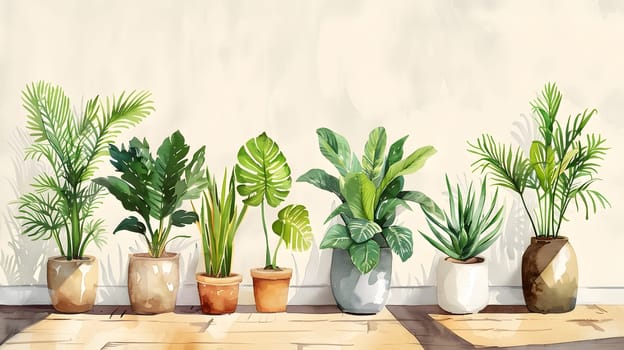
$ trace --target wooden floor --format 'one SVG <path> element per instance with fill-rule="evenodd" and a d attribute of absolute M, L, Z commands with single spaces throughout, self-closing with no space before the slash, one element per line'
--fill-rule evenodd
<path fill-rule="evenodd" d="M 240 306 L 235 314 L 219 316 L 202 315 L 198 307 L 180 307 L 173 313 L 150 316 L 133 315 L 128 306 L 97 306 L 91 313 L 70 315 L 54 313 L 50 306 L 0 306 L 0 344 L 2 349 L 256 349 L 469 349 L 624 349 L 624 306 L 608 306 L 582 305 L 570 313 L 555 315 L 529 314 L 523 306 L 490 306 L 481 313 L 474 315 L 448 315 L 436 306 L 389 306 L 377 315 L 361 316 L 343 314 L 334 306 L 290 306 L 287 313 L 271 314 L 255 314 L 253 306 Z"/>

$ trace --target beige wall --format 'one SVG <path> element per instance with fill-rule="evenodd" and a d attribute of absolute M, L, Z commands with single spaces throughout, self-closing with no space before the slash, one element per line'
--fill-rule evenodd
<path fill-rule="evenodd" d="M 24 190 L 38 166 L 21 161 L 25 115 L 20 102 L 20 92 L 27 82 L 44 79 L 62 85 L 78 107 L 83 97 L 116 93 L 124 89 L 152 90 L 157 111 L 138 127 L 119 138 L 125 141 L 132 135 L 149 138 L 154 144 L 178 128 L 195 148 L 206 143 L 208 163 L 215 172 L 234 164 L 236 151 L 244 141 L 264 130 L 280 144 L 296 176 L 313 167 L 331 168 L 318 151 L 314 129 L 325 125 L 345 135 L 360 153 L 369 129 L 384 124 L 392 140 L 409 133 L 408 149 L 431 143 L 439 150 L 422 171 L 408 178 L 406 183 L 442 202 L 444 173 L 457 180 L 472 176 L 469 165 L 474 159 L 466 151 L 466 142 L 487 131 L 510 143 L 530 111 L 528 103 L 545 82 L 557 81 L 564 94 L 563 114 L 576 113 L 586 107 L 597 107 L 600 113 L 590 127 L 606 136 L 611 148 L 601 173 L 604 181 L 598 185 L 614 205 L 587 221 L 576 215 L 563 228 L 576 249 L 580 266 L 580 284 L 584 287 L 624 287 L 624 274 L 616 268 L 624 245 L 622 230 L 624 135 L 624 5 L 617 1 L 565 1 L 565 6 L 552 1 L 86 1 L 0 1 L 0 163 L 1 250 L 4 261 L 16 258 L 10 244 L 17 244 L 20 275 L 0 268 L 0 285 L 46 284 L 37 259 L 55 252 L 54 246 L 19 240 L 9 204 Z M 502 239 L 489 251 L 491 285 L 519 286 L 519 257 L 531 236 L 510 193 L 506 193 L 509 217 Z M 101 302 L 108 302 L 106 289 L 124 285 L 127 252 L 145 247 L 131 233 L 111 234 L 106 248 L 89 250 L 103 261 Z M 395 259 L 393 285 L 421 287 L 434 285 L 433 265 L 439 256 L 420 236 L 415 236 L 415 256 L 405 264 Z M 329 251 L 294 254 L 282 249 L 279 262 L 297 268 L 293 284 L 303 286 L 327 286 L 329 279 Z M 263 264 L 263 254 L 259 212 L 252 209 L 238 236 L 234 269 L 245 273 L 244 283 L 249 284 L 248 268 Z M 317 246 L 327 228 L 322 223 L 334 198 L 306 184 L 295 183 L 289 201 L 308 205 Z M 184 278 L 190 285 L 197 256 L 196 239 L 178 245 L 189 271 Z M 111 228 L 126 214 L 114 200 L 107 200 L 100 213 Z M 419 210 L 399 218 L 415 231 L 425 227 Z M 22 295 L 8 301 L 33 301 Z"/>

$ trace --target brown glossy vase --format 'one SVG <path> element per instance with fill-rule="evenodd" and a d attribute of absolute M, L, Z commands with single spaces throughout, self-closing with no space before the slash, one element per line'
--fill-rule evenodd
<path fill-rule="evenodd" d="M 65 256 L 50 257 L 47 262 L 47 285 L 52 304 L 55 310 L 64 313 L 78 313 L 90 311 L 95 303 L 98 275 L 98 263 L 94 256 L 85 256 L 81 259 L 67 260 Z"/>
<path fill-rule="evenodd" d="M 200 302 L 203 313 L 217 315 L 222 314 L 226 314 L 235 312 L 238 302 L 239 290 L 239 286 L 242 280 L 242 276 L 238 274 L 232 274 L 228 277 L 217 278 L 208 276 L 204 273 L 197 273 L 196 278 Z"/>
<path fill-rule="evenodd" d="M 146 253 L 140 253 L 136 254 L 130 254 L 130 258 L 128 272 L 128 292 L 131 306 L 134 313 L 141 314 L 156 314 L 160 313 L 173 312 L 175 308 L 178 288 L 179 288 L 179 255 L 176 253 L 164 253 L 160 258 L 154 258 Z"/>
<path fill-rule="evenodd" d="M 291 276 L 292 276 L 292 269 L 288 268 L 281 268 L 278 270 L 273 270 L 261 268 L 251 269 L 251 275 L 253 279 L 253 283 L 254 297 L 257 311 L 269 313 L 278 312 L 285 312 L 288 300 L 288 294 Z"/>
<path fill-rule="evenodd" d="M 527 307 L 531 312 L 544 313 L 561 313 L 573 310 L 576 305 L 578 282 L 578 272 L 577 259 L 574 251 L 567 238 L 560 236 L 556 238 L 532 237 L 529 247 L 525 250 L 522 260 L 522 281 L 524 298 Z"/>

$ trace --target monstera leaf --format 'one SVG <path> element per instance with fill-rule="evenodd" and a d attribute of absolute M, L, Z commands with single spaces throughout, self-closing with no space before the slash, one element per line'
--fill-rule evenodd
<path fill-rule="evenodd" d="M 291 185 L 291 171 L 283 154 L 276 143 L 263 132 L 258 137 L 248 140 L 245 145 L 240 148 L 238 154 L 238 163 L 235 169 L 236 176 L 239 183 L 237 190 L 240 195 L 247 197 L 244 201 L 246 205 L 259 206 L 265 198 L 270 207 L 275 207 L 281 203 L 289 193 Z"/>
<path fill-rule="evenodd" d="M 303 205 L 288 205 L 278 212 L 278 219 L 273 223 L 272 228 L 275 233 L 280 236 L 288 248 L 297 251 L 304 251 L 310 248 L 313 238 L 312 230 L 310 225 L 308 211 Z"/>

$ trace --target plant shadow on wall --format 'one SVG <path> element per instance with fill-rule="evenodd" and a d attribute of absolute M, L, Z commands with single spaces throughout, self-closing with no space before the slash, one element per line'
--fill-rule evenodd
<path fill-rule="evenodd" d="M 20 234 L 20 224 L 16 217 L 18 213 L 16 206 L 7 206 L 6 211 L 2 214 L 8 237 L 8 250 L 4 246 L 0 252 L 0 266 L 8 284 L 18 286 L 42 284 L 45 278 L 45 271 L 44 267 L 48 249 L 49 241 L 33 241 Z M 44 171 L 42 166 L 33 162 L 24 162 L 24 150 L 30 143 L 28 133 L 21 128 L 17 128 L 12 135 L 8 145 L 13 155 L 12 160 L 15 176 L 9 181 L 13 192 L 13 198 L 18 198 L 29 190 L 31 178 Z M 24 303 L 28 301 L 28 296 L 24 295 L 18 302 Z"/>

